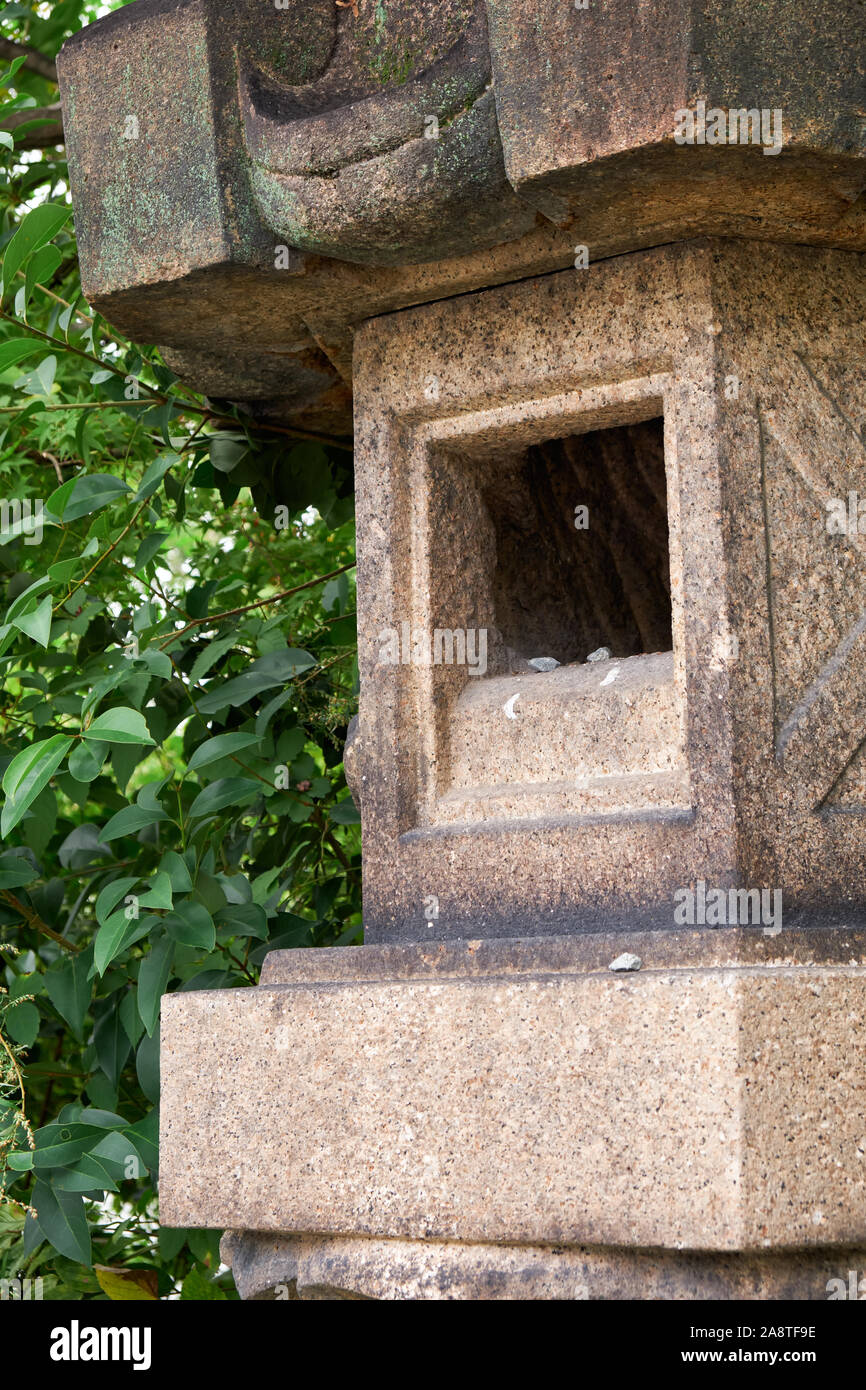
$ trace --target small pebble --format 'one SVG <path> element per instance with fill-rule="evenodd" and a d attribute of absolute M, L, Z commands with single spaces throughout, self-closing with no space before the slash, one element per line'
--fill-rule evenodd
<path fill-rule="evenodd" d="M 557 668 L 560 664 L 555 658 L 549 657 L 539 657 L 528 659 L 528 663 L 532 668 L 538 672 L 548 672 Z"/>
<path fill-rule="evenodd" d="M 623 953 L 608 965 L 610 970 L 616 972 L 628 972 L 640 970 L 642 966 L 642 960 L 639 956 L 629 953 Z"/>
<path fill-rule="evenodd" d="M 592 662 L 605 660 L 609 660 L 612 654 L 610 648 L 603 646 L 590 653 L 586 658 L 587 662 Z"/>

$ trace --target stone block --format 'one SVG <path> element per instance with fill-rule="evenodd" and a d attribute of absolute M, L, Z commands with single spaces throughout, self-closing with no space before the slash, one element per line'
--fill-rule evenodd
<path fill-rule="evenodd" d="M 708 233 L 862 247 L 866 228 L 866 130 L 862 101 L 866 37 L 866 16 L 858 0 L 843 0 L 832 6 L 804 6 L 800 0 L 730 0 L 722 5 L 700 0 L 607 0 L 603 3 L 548 5 L 542 0 L 487 0 L 497 109 L 508 177 L 514 188 L 552 219 L 571 223 L 576 241 L 596 246 L 618 226 L 631 226 L 634 247 Z M 697 119 L 693 128 L 684 115 L 691 110 Z"/>
<path fill-rule="evenodd" d="M 350 434 L 351 343 L 355 326 L 376 314 L 566 267 L 581 246 L 592 260 L 703 233 L 866 249 L 866 166 L 861 88 L 866 37 L 860 0 L 840 0 L 813 13 L 798 0 L 707 7 L 695 0 L 616 0 L 584 9 L 532 0 L 423 0 L 340 6 L 333 0 L 292 0 L 285 8 L 253 0 L 136 0 L 81 31 L 63 49 L 58 62 L 85 294 L 106 318 L 134 339 L 160 343 L 170 364 L 197 390 L 315 430 Z M 677 111 L 697 104 L 718 111 L 749 110 L 780 112 L 785 145 L 770 157 L 757 144 L 676 145 Z"/>
<path fill-rule="evenodd" d="M 610 972 L 610 961 L 636 943 L 630 934 L 275 953 L 254 990 L 177 994 L 163 1000 L 160 1216 L 164 1224 L 400 1241 L 527 1246 L 520 1259 L 549 1266 L 551 1247 L 672 1251 L 760 1253 L 866 1247 L 866 1090 L 863 1027 L 866 1010 L 866 936 L 851 932 L 787 932 L 775 940 L 753 931 L 647 933 L 640 942 L 642 970 L 623 976 Z M 574 1263 L 560 1262 L 561 1277 L 580 1284 Z"/>
<path fill-rule="evenodd" d="M 360 329 L 355 353 L 360 712 L 350 765 L 364 824 L 366 939 L 374 941 L 577 931 L 606 925 L 673 926 L 677 891 L 694 884 L 782 891 L 786 919 L 853 921 L 864 910 L 864 585 L 861 534 L 832 528 L 833 500 L 866 495 L 866 382 L 862 343 L 866 261 L 858 254 L 730 241 L 684 243 L 376 319 Z M 539 673 L 528 662 L 552 656 L 560 667 Z M 602 643 L 611 659 L 586 661 Z"/>
<path fill-rule="evenodd" d="M 706 1300 L 793 1300 L 824 1301 L 831 1297 L 863 1298 L 864 1276 L 864 1247 L 733 1254 L 592 1247 L 515 1247 L 464 1243 L 302 1235 L 271 1236 L 253 1232 L 229 1232 L 220 1246 L 242 1299 L 318 1301 L 364 1300 L 463 1301 Z"/>

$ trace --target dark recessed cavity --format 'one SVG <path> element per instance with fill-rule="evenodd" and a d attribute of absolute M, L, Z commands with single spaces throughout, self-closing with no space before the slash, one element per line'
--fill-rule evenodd
<path fill-rule="evenodd" d="M 555 439 L 534 446 L 496 465 L 495 482 L 487 481 L 481 490 L 496 536 L 496 561 L 492 587 L 497 630 L 515 658 L 555 657 L 561 664 L 581 662 L 599 648 L 608 647 L 615 658 L 671 650 L 672 640 L 667 498 L 662 418 Z"/>

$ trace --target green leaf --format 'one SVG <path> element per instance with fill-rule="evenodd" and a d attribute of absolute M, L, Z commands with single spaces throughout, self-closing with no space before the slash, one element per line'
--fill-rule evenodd
<path fill-rule="evenodd" d="M 136 1070 L 139 1082 L 146 1097 L 155 1105 L 159 1103 L 160 1089 L 160 1056 L 159 1033 L 155 1031 L 152 1037 L 145 1035 L 138 1048 L 136 1058 Z"/>
<path fill-rule="evenodd" d="M 187 901 L 177 906 L 164 920 L 165 927 L 177 943 L 210 951 L 214 950 L 215 940 L 215 928 L 210 914 L 204 906 L 194 901 Z"/>
<path fill-rule="evenodd" d="M 103 698 L 119 685 L 130 683 L 130 669 L 128 663 L 124 662 L 115 667 L 94 683 L 87 693 L 81 705 L 81 716 L 83 720 L 100 703 Z"/>
<path fill-rule="evenodd" d="M 26 1001 L 10 1006 L 4 1017 L 4 1025 L 8 1033 L 17 1044 L 30 1048 L 38 1035 L 40 1021 L 39 1009 L 33 1002 Z"/>
<path fill-rule="evenodd" d="M 16 616 L 30 606 L 30 602 L 35 596 L 51 586 L 51 579 L 47 576 L 42 576 L 29 585 L 19 593 L 16 599 L 10 606 L 6 615 L 6 622 L 12 623 Z"/>
<path fill-rule="evenodd" d="M 249 451 L 245 437 L 224 432 L 211 437 L 209 454 L 212 465 L 217 471 L 227 474 L 233 471 Z"/>
<path fill-rule="evenodd" d="M 121 1018 L 124 1028 L 133 1046 L 137 1045 L 144 1031 L 144 1026 L 138 1014 L 135 990 L 128 990 L 125 994 L 120 1007 Z"/>
<path fill-rule="evenodd" d="M 143 539 L 136 554 L 133 566 L 136 573 L 140 573 L 153 559 L 157 555 L 169 534 L 165 532 L 155 531 Z"/>
<path fill-rule="evenodd" d="M 150 932 L 161 920 L 154 915 L 146 915 L 142 917 L 126 917 L 127 908 L 113 914 L 100 926 L 94 941 L 94 961 L 97 972 L 102 976 L 110 964 L 122 951 Z"/>
<path fill-rule="evenodd" d="M 50 280 L 62 262 L 61 252 L 54 245 L 46 245 L 34 254 L 27 265 L 25 298 L 28 303 L 37 285 L 44 285 Z"/>
<path fill-rule="evenodd" d="M 80 782 L 85 783 L 91 782 L 100 775 L 104 762 L 109 750 L 106 746 L 98 745 L 91 747 L 81 741 L 75 746 L 70 754 L 68 767 L 71 776 Z"/>
<path fill-rule="evenodd" d="M 256 717 L 255 732 L 259 739 L 263 738 L 274 715 L 287 703 L 295 697 L 295 692 L 290 688 L 271 699 L 261 710 Z"/>
<path fill-rule="evenodd" d="M 123 877 L 113 881 L 105 886 L 100 892 L 96 900 L 95 913 L 98 922 L 102 924 L 106 921 L 120 901 L 126 897 L 131 889 L 138 881 L 138 877 Z"/>
<path fill-rule="evenodd" d="M 218 874 L 214 881 L 222 895 L 219 907 L 229 904 L 244 904 L 252 901 L 252 888 L 248 878 L 243 874 Z"/>
<path fill-rule="evenodd" d="M 168 874 L 173 892 L 186 892 L 192 890 L 193 884 L 189 869 L 183 859 L 174 851 L 169 851 L 161 857 L 160 870 Z"/>
<path fill-rule="evenodd" d="M 116 1113 L 111 1111 L 90 1106 L 86 1106 L 82 1110 L 78 1120 L 107 1130 L 122 1128 L 126 1125 L 123 1117 Z"/>
<path fill-rule="evenodd" d="M 229 899 L 221 882 L 203 869 L 199 869 L 195 883 L 196 901 L 201 902 L 212 914 L 223 908 Z"/>
<path fill-rule="evenodd" d="M 339 604 L 338 612 L 342 613 L 345 609 L 348 593 L 348 575 L 344 572 L 323 586 L 321 601 L 322 606 L 325 611 L 330 611 L 334 608 L 335 604 Z"/>
<path fill-rule="evenodd" d="M 182 1282 L 180 1297 L 181 1301 L 224 1301 L 228 1297 L 224 1291 L 197 1268 L 192 1268 Z"/>
<path fill-rule="evenodd" d="M 54 834 L 57 820 L 57 795 L 50 785 L 43 790 L 32 804 L 21 826 L 21 839 L 37 856 L 42 856 Z"/>
<path fill-rule="evenodd" d="M 347 798 L 328 809 L 329 818 L 334 824 L 345 825 L 356 824 L 360 823 L 361 818 L 360 814 L 351 798 Z"/>
<path fill-rule="evenodd" d="M 53 387 L 57 366 L 57 358 L 53 355 L 48 355 L 15 383 L 15 387 L 28 395 L 37 396 L 50 396 Z M 20 292 L 21 299 L 24 295 L 23 288 Z"/>
<path fill-rule="evenodd" d="M 152 496 L 157 489 L 164 476 L 172 466 L 180 461 L 180 455 L 173 452 L 168 452 L 158 456 L 148 467 L 143 477 L 133 500 L 137 503 Z"/>
<path fill-rule="evenodd" d="M 7 768 L 3 778 L 3 790 L 7 798 L 0 820 L 0 833 L 5 837 L 19 822 L 63 760 L 72 742 L 71 738 L 57 733 L 49 739 L 28 745 L 14 758 Z"/>
<path fill-rule="evenodd" d="M 77 1263 L 90 1267 L 92 1263 L 91 1245 L 83 1198 L 78 1194 L 53 1190 L 46 1181 L 39 1179 L 35 1184 L 31 1201 L 37 1212 L 37 1224 L 45 1239 L 61 1254 Z"/>
<path fill-rule="evenodd" d="M 207 692 L 197 703 L 200 713 L 212 713 L 226 706 L 234 706 L 245 702 L 267 689 L 283 684 L 299 673 L 316 665 L 316 660 L 310 653 L 300 649 L 286 649 L 268 653 L 251 664 L 244 673 Z"/>
<path fill-rule="evenodd" d="M 168 873 L 159 871 L 151 881 L 146 885 L 147 890 L 139 901 L 139 906 L 151 909 L 170 909 L 172 905 L 172 884 Z"/>
<path fill-rule="evenodd" d="M 9 67 L 0 76 L 0 87 L 6 87 L 10 84 L 11 80 L 26 61 L 26 53 L 14 59 Z M 29 18 L 31 14 L 21 5 L 6 5 L 6 13 L 8 17 Z"/>
<path fill-rule="evenodd" d="M 14 978 L 9 985 L 9 992 L 8 997 L 10 1002 L 29 994 L 38 995 L 42 990 L 42 975 L 37 972 L 29 972 Z"/>
<path fill-rule="evenodd" d="M 164 1261 L 169 1262 L 173 1261 L 187 1242 L 187 1228 L 172 1228 L 160 1225 L 158 1233 L 158 1246 L 160 1254 Z"/>
<path fill-rule="evenodd" d="M 154 745 L 155 741 L 150 736 L 143 716 L 139 711 L 126 707 L 116 707 L 105 712 L 97 717 L 82 733 L 82 738 L 93 741 L 122 744 Z"/>
<path fill-rule="evenodd" d="M 97 1024 L 94 1033 L 94 1042 L 98 1064 L 108 1079 L 112 1087 L 116 1088 L 122 1071 L 131 1049 L 129 1040 L 122 1026 L 119 1009 L 115 999 L 110 1007 Z"/>
<path fill-rule="evenodd" d="M 87 1098 L 95 1105 L 110 1107 L 117 1104 L 117 1087 L 113 1087 L 106 1076 L 99 1070 L 95 1068 L 92 1062 L 92 1053 L 88 1052 L 87 1056 L 90 1069 L 90 1073 L 87 1080 Z"/>
<path fill-rule="evenodd" d="M 93 947 L 55 963 L 44 976 L 45 990 L 53 1005 L 69 1025 L 76 1037 L 82 1037 L 84 1021 L 89 1008 L 92 994 L 92 986 L 89 975 L 93 957 Z"/>
<path fill-rule="evenodd" d="M 33 337 L 8 339 L 0 344 L 0 372 L 36 353 L 46 351 L 47 345 Z"/>
<path fill-rule="evenodd" d="M 49 497 L 45 505 L 45 510 L 59 520 L 63 514 L 63 509 L 67 500 L 75 485 L 76 478 L 72 477 L 58 487 Z"/>
<path fill-rule="evenodd" d="M 210 784 L 198 794 L 191 805 L 189 813 L 190 819 L 200 818 L 209 815 L 230 805 L 239 806 L 251 800 L 259 791 L 261 784 L 249 778 L 222 778 Z"/>
<path fill-rule="evenodd" d="M 287 794 L 274 799 L 274 802 L 270 803 L 271 808 L 279 815 L 286 815 L 294 824 L 302 824 L 311 818 L 314 809 L 313 802 Z"/>
<path fill-rule="evenodd" d="M 63 867 L 75 870 L 81 869 L 95 860 L 110 858 L 110 851 L 98 843 L 98 827 L 88 822 L 78 826 L 67 835 L 56 852 Z"/>
<path fill-rule="evenodd" d="M 212 641 L 197 656 L 190 673 L 190 678 L 193 683 L 198 683 L 218 660 L 235 645 L 237 638 L 236 632 L 229 635 Z"/>
<path fill-rule="evenodd" d="M 218 735 L 208 740 L 197 748 L 188 764 L 188 771 L 193 772 L 240 750 L 260 743 L 260 739 L 254 734 L 233 732 Z"/>
<path fill-rule="evenodd" d="M 117 1165 L 120 1171 L 126 1176 L 124 1169 L 130 1158 L 135 1158 L 142 1167 L 146 1166 L 137 1145 L 129 1136 L 128 1126 L 122 1129 L 110 1131 L 92 1150 L 94 1156 L 111 1166 Z"/>
<path fill-rule="evenodd" d="M 85 1122 L 74 1122 L 66 1124 L 61 1122 L 40 1127 L 34 1134 L 35 1148 L 33 1152 L 33 1167 L 38 1170 L 58 1167 L 75 1162 L 85 1153 L 94 1148 L 104 1136 L 106 1126 Z"/>
<path fill-rule="evenodd" d="M 137 834 L 141 830 L 155 823 L 169 820 L 167 813 L 159 808 L 152 809 L 137 805 L 125 806 L 110 819 L 99 835 L 100 843 L 106 843 L 125 835 Z"/>
<path fill-rule="evenodd" d="M 114 1175 L 104 1161 L 92 1154 L 83 1154 L 74 1167 L 52 1171 L 52 1186 L 55 1191 L 76 1192 L 82 1193 L 100 1190 L 110 1192 L 118 1192 L 119 1188 Z"/>
<path fill-rule="evenodd" d="M 141 1119 L 125 1129 L 123 1133 L 133 1141 L 137 1150 L 147 1167 L 155 1171 L 158 1161 L 159 1115 L 158 1109 L 153 1109 Z"/>
<path fill-rule="evenodd" d="M 113 772 L 121 791 L 125 790 L 133 772 L 149 751 L 140 745 L 111 745 L 111 763 Z"/>
<path fill-rule="evenodd" d="M 13 625 L 24 633 L 43 648 L 47 648 L 49 639 L 52 619 L 52 600 L 49 594 L 32 610 L 26 613 L 22 613 L 13 620 Z"/>
<path fill-rule="evenodd" d="M 28 860 L 22 857 L 20 853 L 9 852 L 0 856 L 0 889 L 10 889 L 27 885 L 40 876 Z"/>
<path fill-rule="evenodd" d="M 218 926 L 230 929 L 234 935 L 245 937 L 254 937 L 261 940 L 266 940 L 268 935 L 267 915 L 260 905 L 253 903 L 242 903 L 240 904 L 230 904 L 218 912 L 215 919 Z"/>
<path fill-rule="evenodd" d="M 166 935 L 156 942 L 147 956 L 143 960 L 139 971 L 138 994 L 138 1003 L 139 1013 L 148 1035 L 152 1035 L 158 1023 L 161 999 L 167 988 L 175 947 L 175 941 Z"/>
<path fill-rule="evenodd" d="M 274 884 L 279 878 L 282 872 L 282 866 L 277 864 L 256 878 L 252 886 L 252 897 L 255 902 L 264 905 L 273 891 Z"/>
<path fill-rule="evenodd" d="M 69 218 L 71 209 L 67 206 L 46 203 L 35 208 L 24 217 L 6 249 L 3 261 L 3 298 L 6 299 L 12 287 L 16 275 L 32 253 L 52 240 Z"/>
<path fill-rule="evenodd" d="M 152 780 L 143 785 L 136 794 L 136 804 L 146 809 L 162 809 L 159 799 L 168 779 L 163 779 Z"/>
<path fill-rule="evenodd" d="M 86 474 L 76 478 L 63 506 L 61 516 L 64 524 L 93 513 L 131 491 L 127 484 L 113 474 Z"/>
<path fill-rule="evenodd" d="M 171 679 L 173 667 L 167 654 L 155 648 L 147 648 L 134 660 L 146 667 L 152 674 L 164 679 Z"/>

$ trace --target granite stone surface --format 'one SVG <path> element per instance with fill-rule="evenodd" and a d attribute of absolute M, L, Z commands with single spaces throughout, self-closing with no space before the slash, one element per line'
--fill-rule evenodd
<path fill-rule="evenodd" d="M 135 0 L 72 38 L 58 60 L 84 292 L 97 310 L 133 340 L 157 343 L 185 383 L 307 433 L 356 437 L 361 697 L 344 764 L 363 822 L 366 947 L 272 953 L 256 989 L 175 994 L 163 999 L 160 1207 L 164 1225 L 230 1228 L 223 1246 L 242 1296 L 256 1299 L 821 1298 L 866 1263 L 866 831 L 866 573 L 859 498 L 866 498 L 866 128 L 863 108 L 866 14 L 862 1 L 614 0 L 582 6 L 533 0 L 287 0 Z"/>
<path fill-rule="evenodd" d="M 863 1025 L 866 1014 L 866 952 L 862 933 L 703 932 L 645 937 L 640 971 L 618 976 L 608 964 L 634 941 L 630 933 L 579 940 L 488 942 L 280 953 L 255 990 L 176 994 L 163 1001 L 160 1219 L 167 1225 L 408 1240 L 756 1253 L 866 1245 L 866 1074 Z"/>
<path fill-rule="evenodd" d="M 695 883 L 782 893 L 784 912 L 851 925 L 864 918 L 866 587 L 862 535 L 830 528 L 831 500 L 866 495 L 866 371 L 863 353 L 866 259 L 858 254 L 730 240 L 682 243 L 378 318 L 358 332 L 355 351 L 360 709 L 349 771 L 363 810 L 367 941 L 675 925 L 676 894 Z M 563 606 L 588 611 L 586 637 L 618 609 L 623 615 L 609 661 L 587 662 L 578 643 L 552 673 L 526 669 L 541 631 L 554 630 Z M 597 458 L 628 457 L 633 481 L 598 493 L 580 530 L 588 465 L 569 442 L 593 438 Z M 649 575 L 660 574 L 659 535 L 664 533 L 667 591 L 656 590 L 642 630 L 633 624 L 637 591 L 613 541 L 627 519 L 630 550 Z M 655 470 L 655 444 L 643 459 L 635 424 L 663 418 L 665 533 L 655 504 L 646 506 L 646 548 L 634 511 Z M 612 556 L 603 608 L 567 577 L 595 561 L 600 534 Z M 560 478 L 542 515 L 526 456 L 547 440 L 549 466 Z M 522 499 L 538 524 L 509 546 Z M 656 649 L 662 600 L 668 601 L 669 652 Z M 494 519 L 493 493 L 514 498 L 510 514 Z M 548 441 L 569 441 L 554 458 Z"/>
<path fill-rule="evenodd" d="M 796 0 L 731 0 L 719 6 L 700 0 L 610 0 L 583 8 L 537 0 L 379 0 L 340 6 L 333 0 L 293 0 L 281 7 L 258 0 L 135 0 L 84 29 L 66 44 L 58 63 L 84 291 L 91 303 L 131 339 L 159 343 L 174 368 L 195 388 L 309 429 L 351 433 L 351 347 L 354 328 L 372 315 L 571 265 L 581 247 L 592 261 L 685 237 L 720 235 L 866 249 L 866 145 L 862 108 L 866 21 L 860 0 L 815 6 Z M 692 143 L 677 143 L 684 111 L 724 115 L 725 131 L 704 120 Z"/>
<path fill-rule="evenodd" d="M 555 1246 L 527 1247 L 312 1236 L 271 1236 L 250 1232 L 228 1232 L 220 1246 L 242 1298 L 266 1301 L 410 1300 L 414 1301 L 617 1300 L 825 1300 L 842 1286 L 847 1300 L 853 1287 L 861 1298 L 866 1285 L 861 1283 L 866 1253 L 863 1248 L 738 1255 L 700 1252 L 652 1251 Z"/>

